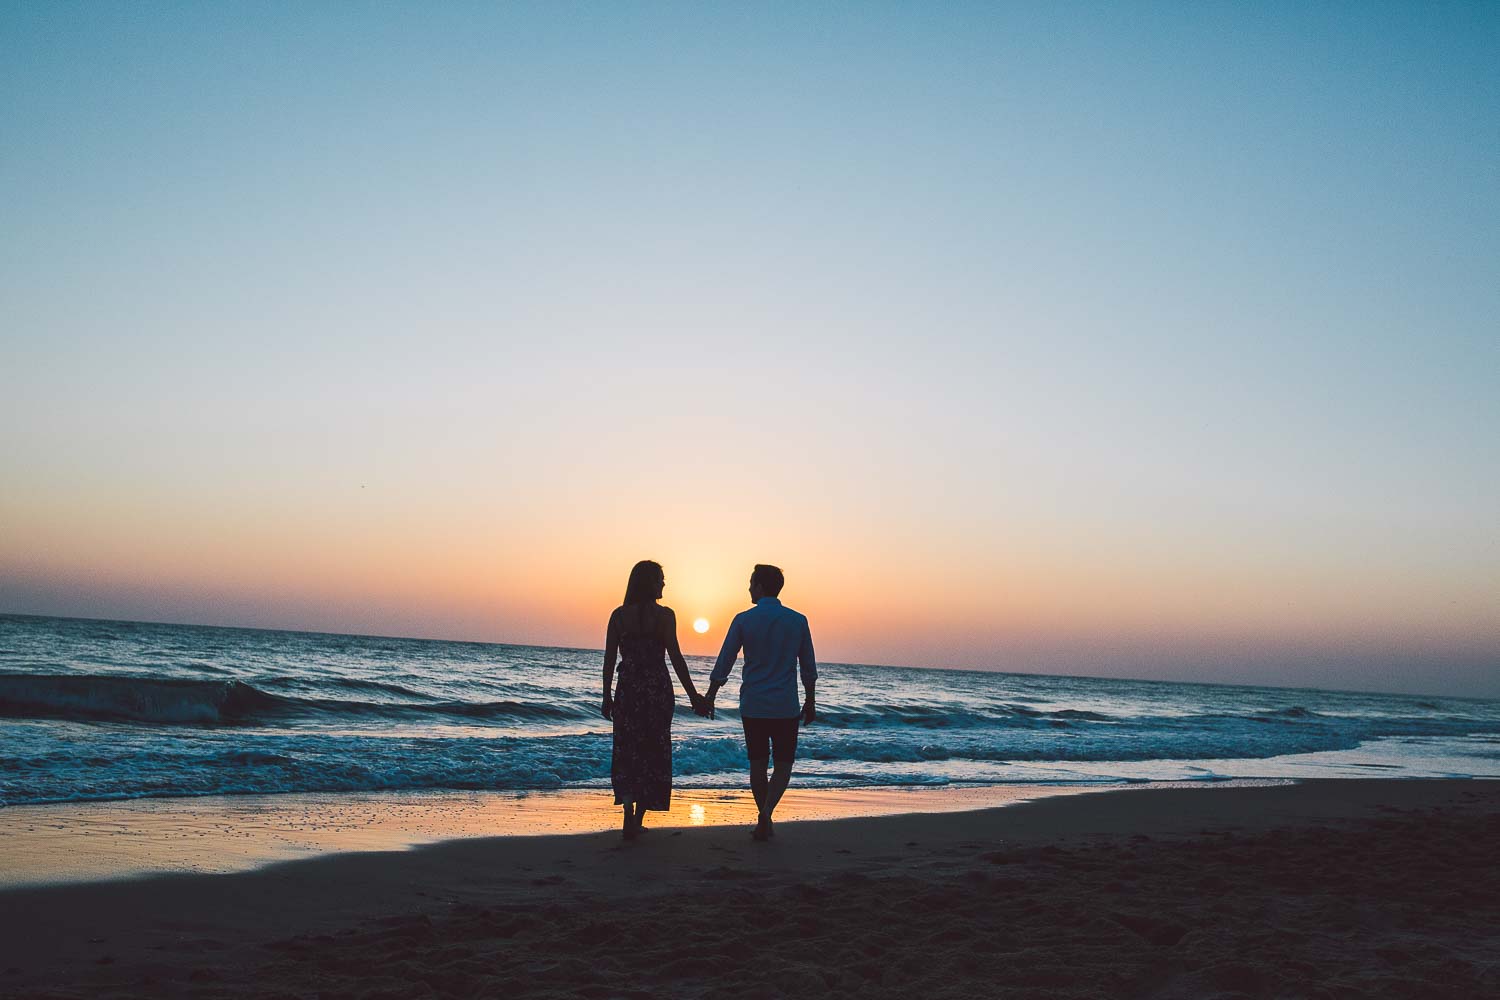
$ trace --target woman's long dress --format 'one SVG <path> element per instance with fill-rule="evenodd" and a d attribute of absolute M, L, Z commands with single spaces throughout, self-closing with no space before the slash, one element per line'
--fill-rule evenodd
<path fill-rule="evenodd" d="M 657 631 L 626 631 L 623 625 L 620 638 L 621 660 L 618 668 L 613 713 L 613 746 L 611 776 L 616 805 L 632 800 L 647 810 L 668 810 L 672 783 L 671 728 L 675 699 L 666 661 L 664 641 Z"/>

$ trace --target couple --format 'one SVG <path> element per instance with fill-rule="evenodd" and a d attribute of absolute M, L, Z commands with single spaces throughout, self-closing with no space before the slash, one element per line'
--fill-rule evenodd
<path fill-rule="evenodd" d="M 755 606 L 734 617 L 712 672 L 707 696 L 697 693 L 677 642 L 675 612 L 658 604 L 666 582 L 660 564 L 644 560 L 632 567 L 623 604 L 609 618 L 603 672 L 603 716 L 614 723 L 611 775 L 616 804 L 623 806 L 623 837 L 631 841 L 641 830 L 645 811 L 669 809 L 672 778 L 670 730 L 676 697 L 665 665 L 668 656 L 696 714 L 715 718 L 715 699 L 743 648 L 745 661 L 739 704 L 750 766 L 750 784 L 760 814 L 752 837 L 761 842 L 773 837 L 772 814 L 790 780 L 800 724 L 815 721 L 814 689 L 817 672 L 807 619 L 778 601 L 785 578 L 776 566 L 755 565 L 748 587 Z M 799 705 L 796 680 L 798 662 L 806 699 Z M 617 655 L 620 661 L 618 684 L 614 684 Z M 768 760 L 774 759 L 774 770 L 768 775 Z"/>

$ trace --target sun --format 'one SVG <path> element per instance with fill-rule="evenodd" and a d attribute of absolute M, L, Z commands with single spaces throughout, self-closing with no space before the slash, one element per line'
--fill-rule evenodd
<path fill-rule="evenodd" d="M 700 616 L 693 621 L 693 628 L 696 633 L 702 634 L 707 632 L 710 626 L 709 620 Z"/>

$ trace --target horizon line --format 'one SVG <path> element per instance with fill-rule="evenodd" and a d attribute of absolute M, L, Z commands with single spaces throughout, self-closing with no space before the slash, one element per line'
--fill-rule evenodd
<path fill-rule="evenodd" d="M 1029 671 L 849 662 L 829 660 L 820 661 L 820 665 L 1016 676 L 1167 685 L 1190 685 L 1220 688 L 1249 688 L 1273 691 L 1299 691 L 1341 694 L 1375 695 L 1406 698 L 1439 698 L 1450 700 L 1485 702 L 1500 702 L 1500 697 L 1368 690 L 1364 689 L 1234 683 L 1196 680 L 1189 681 L 1080 674 L 1029 672 Z M 343 632 L 258 626 L 162 621 L 157 620 L 101 618 L 78 615 L 54 615 L 0 610 L 0 618 L 31 618 L 69 621 L 151 625 L 279 633 L 365 639 L 387 639 L 418 642 L 432 642 L 603 653 L 603 648 L 580 646 L 562 646 L 489 640 L 440 638 L 373 633 Z M 683 654 L 705 660 L 714 657 L 702 654 Z"/>

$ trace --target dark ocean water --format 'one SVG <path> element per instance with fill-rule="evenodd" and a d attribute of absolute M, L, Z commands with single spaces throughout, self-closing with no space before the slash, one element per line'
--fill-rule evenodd
<path fill-rule="evenodd" d="M 419 789 L 540 790 L 608 786 L 611 728 L 598 714 L 600 653 L 588 650 L 0 615 L 0 800 L 7 804 L 210 794 Z M 820 722 L 803 734 L 798 782 L 806 787 L 1217 779 L 1240 777 L 1500 775 L 1500 701 L 827 664 L 819 681 Z M 678 786 L 743 787 L 744 763 L 732 679 L 716 721 L 697 719 L 682 700 L 674 726 L 674 760 Z M 689 657 L 702 686 L 709 661 Z"/>

